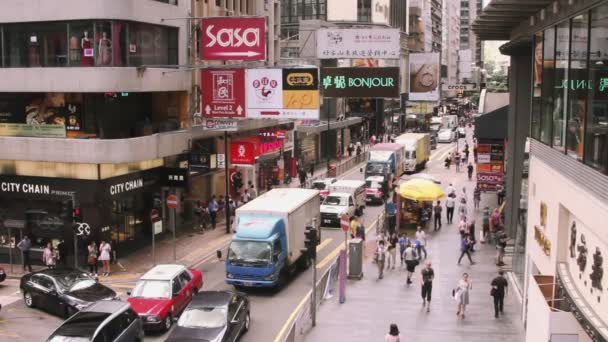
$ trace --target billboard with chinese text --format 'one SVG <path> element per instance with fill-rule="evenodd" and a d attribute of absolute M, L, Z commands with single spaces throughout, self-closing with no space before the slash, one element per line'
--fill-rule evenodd
<path fill-rule="evenodd" d="M 323 28 L 317 31 L 317 58 L 324 59 L 351 59 L 364 58 L 397 59 L 400 57 L 400 41 L 399 30 L 390 28 L 355 29 Z"/>

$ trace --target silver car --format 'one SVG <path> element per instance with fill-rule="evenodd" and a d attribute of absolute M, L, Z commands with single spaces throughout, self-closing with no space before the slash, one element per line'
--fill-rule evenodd
<path fill-rule="evenodd" d="M 83 309 L 69 318 L 47 339 L 47 342 L 93 341 L 114 342 L 141 342 L 144 338 L 143 324 L 140 318 L 132 309 L 128 303 L 117 300 L 108 300 L 106 301 L 98 301 Z"/>

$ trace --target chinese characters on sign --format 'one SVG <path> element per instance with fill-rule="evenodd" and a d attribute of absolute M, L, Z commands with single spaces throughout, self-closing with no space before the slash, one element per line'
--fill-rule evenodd
<path fill-rule="evenodd" d="M 221 70 L 202 70 L 202 111 L 203 117 L 245 117 L 245 84 L 244 86 L 245 73 L 244 69 L 225 69 Z"/>
<path fill-rule="evenodd" d="M 322 68 L 321 75 L 321 85 L 324 97 L 358 97 L 399 98 L 399 67 L 386 67 L 384 68 Z"/>
<path fill-rule="evenodd" d="M 321 59 L 328 59 L 349 58 L 347 59 L 362 58 L 397 59 L 400 57 L 399 33 L 398 29 L 319 29 L 317 32 L 317 57 Z"/>

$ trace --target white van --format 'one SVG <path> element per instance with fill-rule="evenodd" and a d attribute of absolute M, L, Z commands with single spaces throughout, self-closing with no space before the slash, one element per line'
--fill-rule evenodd
<path fill-rule="evenodd" d="M 364 181 L 348 180 L 340 180 L 329 185 L 329 193 L 321 205 L 321 224 L 324 226 L 340 226 L 340 219 L 341 215 L 346 214 L 349 218 L 356 215 L 361 216 L 365 207 L 365 202 L 366 194 Z"/>

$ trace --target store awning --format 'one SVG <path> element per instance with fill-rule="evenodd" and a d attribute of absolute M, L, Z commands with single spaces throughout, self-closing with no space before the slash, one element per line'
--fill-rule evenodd
<path fill-rule="evenodd" d="M 550 5 L 554 0 L 491 0 L 487 6 L 482 11 L 472 25 L 472 29 L 477 35 L 479 40 L 510 40 L 510 34 L 512 30 L 522 22 L 528 20 L 532 16 L 542 9 Z"/>
<path fill-rule="evenodd" d="M 479 141 L 486 140 L 503 140 L 507 138 L 508 122 L 508 116 L 509 106 L 507 105 L 486 114 L 484 114 L 475 119 L 475 135 Z"/>
<path fill-rule="evenodd" d="M 328 126 L 327 121 L 319 121 L 312 124 L 301 124 L 296 126 L 296 131 L 301 133 L 318 134 L 324 131 L 328 131 Z M 351 126 L 362 122 L 364 120 L 360 117 L 349 117 L 339 121 L 335 120 L 331 120 L 329 124 L 329 130 L 333 130 Z"/>

